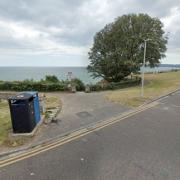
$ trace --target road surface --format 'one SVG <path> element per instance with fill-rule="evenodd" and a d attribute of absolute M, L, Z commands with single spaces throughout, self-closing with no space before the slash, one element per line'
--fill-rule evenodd
<path fill-rule="evenodd" d="M 38 155 L 15 163 L 0 169 L 0 180 L 179 180 L 180 178 L 180 91 L 171 96 L 160 101 L 160 104 L 150 109 L 144 111 L 131 117 L 99 130 L 49 151 L 47 151 Z"/>

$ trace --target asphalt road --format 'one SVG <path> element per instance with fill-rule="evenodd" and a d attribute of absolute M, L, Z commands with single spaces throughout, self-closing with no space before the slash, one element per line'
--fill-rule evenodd
<path fill-rule="evenodd" d="M 161 100 L 159 105 L 119 122 L 98 131 L 92 133 L 49 151 L 41 154 L 5 167 L 0 170 L 0 180 L 179 180 L 180 178 L 180 92 L 165 99 Z"/>

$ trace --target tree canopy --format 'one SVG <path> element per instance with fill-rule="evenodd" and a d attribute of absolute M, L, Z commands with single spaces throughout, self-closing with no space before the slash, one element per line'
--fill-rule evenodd
<path fill-rule="evenodd" d="M 93 46 L 90 50 L 89 54 L 90 64 L 88 67 L 88 71 L 92 73 L 93 77 L 101 77 L 106 80 L 110 82 L 117 82 L 121 80 L 125 77 L 129 75 L 133 72 L 137 72 L 140 68 L 142 66 L 144 49 L 144 41 L 148 40 L 147 44 L 146 57 L 146 62 L 150 67 L 154 67 L 160 64 L 160 60 L 165 57 L 166 47 L 167 42 L 168 38 L 165 34 L 163 27 L 163 23 L 157 18 L 153 18 L 146 14 L 129 14 L 117 18 L 114 22 L 107 25 L 99 32 L 95 34 Z"/>

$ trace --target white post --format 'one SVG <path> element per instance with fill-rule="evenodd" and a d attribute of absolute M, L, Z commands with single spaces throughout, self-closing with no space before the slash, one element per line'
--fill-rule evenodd
<path fill-rule="evenodd" d="M 144 75 L 145 71 L 144 73 L 145 69 L 145 65 L 146 51 L 146 45 L 147 41 L 145 39 L 144 44 L 144 56 L 143 60 L 142 73 L 142 82 L 141 93 L 141 97 L 144 97 Z"/>

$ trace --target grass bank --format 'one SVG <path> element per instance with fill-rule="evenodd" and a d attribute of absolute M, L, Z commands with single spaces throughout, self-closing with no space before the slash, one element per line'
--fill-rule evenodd
<path fill-rule="evenodd" d="M 140 86 L 132 87 L 133 88 L 128 88 L 121 90 L 111 91 L 107 93 L 107 99 L 109 99 L 111 101 L 116 102 L 133 107 L 136 107 L 148 101 L 160 96 L 167 94 L 167 93 L 180 88 L 180 71 L 176 72 L 171 72 L 155 74 L 145 74 L 145 80 L 144 95 L 143 99 L 140 95 L 141 91 Z"/>
<path fill-rule="evenodd" d="M 5 100 L 1 100 L 0 103 L 0 146 L 3 145 L 14 147 L 20 145 L 24 144 L 27 140 L 27 138 L 17 138 L 15 139 L 10 137 L 9 134 L 12 130 L 12 128 L 10 116 L 8 102 Z M 57 107 L 61 106 L 60 100 L 58 96 L 51 94 L 45 94 L 46 96 L 45 101 L 45 105 L 47 109 L 50 108 Z"/>
<path fill-rule="evenodd" d="M 3 100 L 1 101 L 0 102 L 0 146 L 3 143 L 8 136 L 8 133 L 11 129 L 11 123 L 10 118 L 9 109 L 7 101 Z"/>

